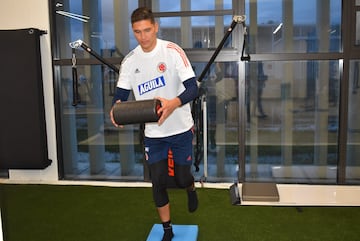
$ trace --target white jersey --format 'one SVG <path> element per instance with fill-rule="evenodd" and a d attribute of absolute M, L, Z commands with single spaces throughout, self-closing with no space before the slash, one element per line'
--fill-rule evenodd
<path fill-rule="evenodd" d="M 150 52 L 144 52 L 140 46 L 138 46 L 126 56 L 122 63 L 117 87 L 134 91 L 135 100 L 141 100 L 152 99 L 156 97 L 160 97 L 168 99 L 174 98 L 183 92 L 185 88 L 182 82 L 195 76 L 193 69 L 184 51 L 176 44 L 165 40 L 157 39 L 156 47 Z M 165 137 L 182 133 L 190 129 L 193 125 L 193 120 L 189 103 L 186 104 L 176 109 L 159 127 L 158 123 L 146 123 L 145 128 L 145 137 Z"/>

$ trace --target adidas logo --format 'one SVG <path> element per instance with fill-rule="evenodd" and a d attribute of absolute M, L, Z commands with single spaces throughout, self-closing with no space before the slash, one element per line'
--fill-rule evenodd
<path fill-rule="evenodd" d="M 140 73 L 140 71 L 141 70 L 137 69 L 135 70 L 135 74 L 138 73 Z"/>

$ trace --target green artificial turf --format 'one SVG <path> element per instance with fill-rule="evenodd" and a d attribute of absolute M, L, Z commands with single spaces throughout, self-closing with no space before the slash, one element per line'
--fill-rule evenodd
<path fill-rule="evenodd" d="M 18 185 L 2 184 L 0 188 L 0 195 L 4 237 L 4 241 L 145 241 L 150 230 L 154 223 L 159 223 L 157 214 L 153 204 L 150 188 L 131 188 L 109 187 L 78 186 L 36 185 Z M 230 204 L 229 190 L 207 189 L 198 189 L 199 202 L 199 209 L 194 213 L 188 213 L 186 195 L 183 190 L 170 190 L 169 194 L 171 199 L 172 219 L 174 224 L 197 224 L 199 228 L 198 241 L 320 241 L 353 241 L 360 240 L 360 207 L 304 207 L 300 209 L 292 207 L 234 206 Z"/>

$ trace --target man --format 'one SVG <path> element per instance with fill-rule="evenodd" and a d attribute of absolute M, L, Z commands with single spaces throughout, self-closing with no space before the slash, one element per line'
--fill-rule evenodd
<path fill-rule="evenodd" d="M 155 99 L 161 100 L 161 107 L 158 111 L 160 117 L 157 123 L 146 123 L 144 132 L 145 158 L 149 165 L 154 201 L 164 229 L 163 241 L 170 241 L 174 235 L 172 231 L 169 200 L 167 191 L 168 169 L 168 155 L 171 154 L 174 162 L 174 176 L 177 186 L 186 189 L 188 196 L 188 211 L 193 212 L 197 209 L 198 201 L 194 183 L 194 178 L 191 172 L 192 156 L 193 121 L 191 113 L 190 103 L 198 94 L 198 89 L 194 73 L 190 63 L 182 48 L 174 43 L 157 38 L 158 26 L 150 9 L 146 8 L 138 8 L 131 15 L 132 30 L 139 45 L 125 57 L 122 63 L 118 82 L 113 103 L 127 100 L 130 90 L 132 90 L 136 100 Z M 116 127 L 113 117 L 112 109 L 109 116 Z"/>

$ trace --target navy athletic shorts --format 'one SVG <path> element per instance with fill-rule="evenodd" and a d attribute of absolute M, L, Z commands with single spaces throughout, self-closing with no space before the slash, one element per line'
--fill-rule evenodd
<path fill-rule="evenodd" d="M 144 138 L 145 150 L 145 157 L 146 161 L 150 164 L 158 162 L 158 161 L 167 160 L 169 156 L 169 149 L 175 164 L 182 165 L 192 165 L 193 156 L 193 148 L 192 144 L 193 134 L 192 129 L 183 133 L 167 137 L 157 138 L 152 138 L 146 137 Z"/>

